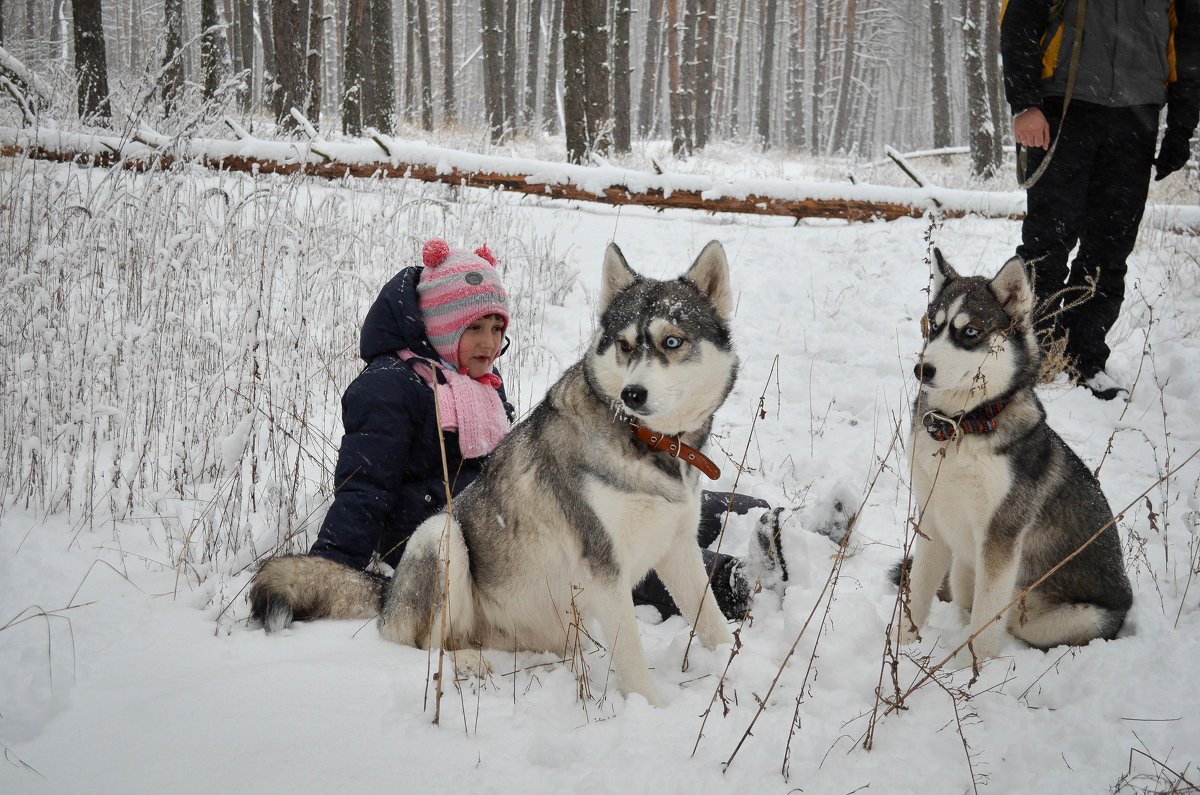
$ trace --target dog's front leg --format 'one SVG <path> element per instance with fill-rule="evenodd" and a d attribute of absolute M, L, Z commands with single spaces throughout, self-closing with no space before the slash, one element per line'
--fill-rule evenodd
<path fill-rule="evenodd" d="M 982 543 L 975 572 L 974 592 L 969 629 L 971 635 L 979 634 L 972 643 L 975 656 L 981 659 L 996 658 L 1007 635 L 1007 616 L 1002 616 L 982 630 L 984 625 L 1005 608 L 1013 596 L 1019 568 L 1020 544 L 1011 536 L 989 532 Z"/>
<path fill-rule="evenodd" d="M 922 521 L 922 534 L 914 543 L 912 568 L 909 580 L 909 602 L 907 611 L 902 610 L 895 637 L 899 644 L 911 643 L 918 638 L 920 629 L 927 621 L 935 595 L 950 568 L 952 551 L 929 521 Z"/>
<path fill-rule="evenodd" d="M 617 674 L 620 691 L 625 695 L 640 693 L 652 706 L 661 706 L 651 682 L 632 602 L 632 587 L 622 577 L 617 577 L 611 582 L 594 581 L 579 595 L 584 618 L 595 618 L 599 622 Z"/>
<path fill-rule="evenodd" d="M 693 539 L 681 534 L 656 566 L 655 570 L 675 601 L 685 619 L 692 623 L 702 644 L 709 648 L 732 642 L 732 637 L 709 585 L 701 551 Z"/>

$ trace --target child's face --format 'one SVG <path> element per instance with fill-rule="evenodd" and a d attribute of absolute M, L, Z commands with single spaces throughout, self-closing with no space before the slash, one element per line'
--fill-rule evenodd
<path fill-rule="evenodd" d="M 460 338 L 458 352 L 459 365 L 473 378 L 478 379 L 490 371 L 491 364 L 501 349 L 505 325 L 504 318 L 497 314 L 491 314 L 480 318 L 466 328 Z"/>

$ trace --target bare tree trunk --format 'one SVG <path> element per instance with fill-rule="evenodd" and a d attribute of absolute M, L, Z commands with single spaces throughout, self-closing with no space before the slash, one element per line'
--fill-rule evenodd
<path fill-rule="evenodd" d="M 260 38 L 263 55 L 263 95 L 259 101 L 264 105 L 274 106 L 274 95 L 277 89 L 276 82 L 277 67 L 275 62 L 274 43 L 274 27 L 272 10 L 273 0 L 258 0 L 258 17 L 260 29 Z"/>
<path fill-rule="evenodd" d="M 253 99 L 253 79 L 255 64 L 255 38 L 253 0 L 236 0 L 236 34 L 238 42 L 239 57 L 235 62 L 235 67 L 239 73 L 240 84 L 238 97 L 241 110 L 245 112 L 250 110 Z"/>
<path fill-rule="evenodd" d="M 503 138 L 505 131 L 503 68 L 504 60 L 502 50 L 504 39 L 502 27 L 503 13 L 502 0 L 480 0 L 482 48 L 482 65 L 484 81 L 484 102 L 490 138 L 493 143 L 497 143 Z"/>
<path fill-rule="evenodd" d="M 529 41 L 528 40 L 523 103 L 523 111 L 521 121 L 522 126 L 529 128 L 534 126 L 537 113 L 536 103 L 537 93 L 542 7 L 542 0 L 530 0 L 528 29 Z"/>
<path fill-rule="evenodd" d="M 415 0 L 404 0 L 404 18 L 401 25 L 403 36 L 404 65 L 402 70 L 400 106 L 402 116 L 410 121 L 415 117 L 417 90 L 415 86 L 416 74 L 416 45 L 415 41 L 417 33 L 415 26 L 412 22 L 415 17 Z"/>
<path fill-rule="evenodd" d="M 662 50 L 661 41 L 663 0 L 651 0 L 646 25 L 646 46 L 639 104 L 638 123 L 638 135 L 644 138 L 653 134 L 655 127 L 656 90 L 659 80 L 659 65 L 662 60 Z"/>
<path fill-rule="evenodd" d="M 297 125 L 290 112 L 293 107 L 302 108 L 306 95 L 303 84 L 306 73 L 306 67 L 303 49 L 306 41 L 306 17 L 297 0 L 273 0 L 272 13 L 274 40 L 276 87 L 273 103 L 275 122 L 285 131 L 293 130 Z"/>
<path fill-rule="evenodd" d="M 952 145 L 952 130 L 945 20 L 945 0 L 929 0 L 931 43 L 931 74 L 933 138 L 935 148 L 945 148 Z"/>
<path fill-rule="evenodd" d="M 559 130 L 558 71 L 559 55 L 563 37 L 562 16 L 564 0 L 547 0 L 550 5 L 550 24 L 548 30 L 546 73 L 543 97 L 543 123 L 546 130 L 552 134 Z"/>
<path fill-rule="evenodd" d="M 307 119 L 314 127 L 319 125 L 321 102 L 321 66 L 323 57 L 322 36 L 324 16 L 323 11 L 323 0 L 308 0 L 309 4 L 308 14 L 306 68 L 307 92 L 304 110 Z"/>
<path fill-rule="evenodd" d="M 678 7 L 682 12 L 682 18 L 677 22 L 682 34 L 680 61 L 680 91 L 683 104 L 683 111 L 680 121 L 682 125 L 682 132 L 687 142 L 686 150 L 690 152 L 695 150 L 696 47 L 696 23 L 699 0 L 681 0 Z"/>
<path fill-rule="evenodd" d="M 825 88 L 825 57 L 827 45 L 827 32 L 825 28 L 824 2 L 815 2 L 814 7 L 814 39 L 813 76 L 811 94 L 812 109 L 810 117 L 809 151 L 814 154 L 819 153 L 822 145 L 821 128 L 823 117 L 822 101 Z"/>
<path fill-rule="evenodd" d="M 984 37 L 982 26 L 986 18 L 984 0 L 964 0 L 965 54 L 967 85 L 968 125 L 968 138 L 972 174 L 976 177 L 987 178 L 996 173 L 992 157 L 991 131 L 994 125 L 991 115 L 988 93 L 987 76 L 983 55 Z"/>
<path fill-rule="evenodd" d="M 101 8 L 101 0 L 75 0 L 72 4 L 74 17 L 75 67 L 77 86 L 77 112 L 81 120 L 106 126 L 111 116 L 105 47 Z"/>
<path fill-rule="evenodd" d="M 162 90 L 163 114 L 168 117 L 174 113 L 183 84 L 182 37 L 182 0 L 164 0 L 165 49 L 164 53 Z"/>
<path fill-rule="evenodd" d="M 1000 42 L 999 5 L 992 3 L 986 6 L 988 16 L 984 49 L 984 68 L 987 81 L 990 113 L 992 121 L 991 148 L 992 172 L 996 173 L 1000 170 L 1003 160 L 1003 147 L 1004 133 L 1007 128 L 1008 109 L 1003 97 L 1003 78 L 999 53 Z"/>
<path fill-rule="evenodd" d="M 217 6 L 217 0 L 201 0 L 200 7 L 201 29 L 200 45 L 201 67 L 204 79 L 203 98 L 207 101 L 213 100 L 228 74 L 228 52 L 226 44 L 224 21 Z"/>
<path fill-rule="evenodd" d="M 517 100 L 517 81 L 520 73 L 516 67 L 518 59 L 517 29 L 518 25 L 517 0 L 507 0 L 505 7 L 504 30 L 504 45 L 501 53 L 502 59 L 501 78 L 502 82 L 505 126 L 509 131 L 515 131 L 519 125 L 519 106 Z"/>
<path fill-rule="evenodd" d="M 457 112 L 455 100 L 455 80 L 456 74 L 454 58 L 454 0 L 443 0 L 441 10 L 443 33 L 442 39 L 443 53 L 443 123 L 448 124 L 453 123 L 457 117 Z"/>
<path fill-rule="evenodd" d="M 390 134 L 394 130 L 395 102 L 395 82 L 393 24 L 393 8 L 391 0 L 371 0 L 370 47 L 369 69 L 371 77 L 371 103 L 366 107 L 365 123 L 386 134 Z"/>
<path fill-rule="evenodd" d="M 837 151 L 846 152 L 853 146 L 854 136 L 850 121 L 853 94 L 854 90 L 856 33 L 857 28 L 856 11 L 856 0 L 845 0 L 845 21 L 842 45 L 842 58 L 841 77 L 833 125 L 834 147 Z"/>
<path fill-rule="evenodd" d="M 415 0 L 417 15 L 416 26 L 414 30 L 418 44 L 418 58 L 421 70 L 420 101 L 422 129 L 426 131 L 433 131 L 433 119 L 432 68 L 429 38 L 429 20 L 427 0 Z"/>
<path fill-rule="evenodd" d="M 746 12 L 746 0 L 740 0 L 740 8 L 737 21 L 737 28 L 735 36 L 733 71 L 731 83 L 730 112 L 730 134 L 735 137 L 739 135 L 741 128 L 740 114 L 744 31 Z"/>
<path fill-rule="evenodd" d="M 614 38 L 613 42 L 612 71 L 613 88 L 612 93 L 613 138 L 614 149 L 619 152 L 628 152 L 631 148 L 631 101 L 630 36 L 631 0 L 616 0 L 616 6 L 614 10 Z"/>
<path fill-rule="evenodd" d="M 368 95 L 367 66 L 367 56 L 369 52 L 369 18 L 366 13 L 369 0 L 351 0 L 348 7 L 343 62 L 342 128 L 345 135 L 362 136 L 367 106 L 373 101 Z"/>
<path fill-rule="evenodd" d="M 777 0 L 767 0 L 762 30 L 763 34 L 761 65 L 758 77 L 758 96 L 756 126 L 757 137 L 764 149 L 769 149 L 771 145 L 770 131 L 771 81 L 774 68 L 774 44 L 776 36 L 776 24 Z"/>
<path fill-rule="evenodd" d="M 789 34 L 789 63 L 787 73 L 787 134 L 788 146 L 798 151 L 803 148 L 805 135 L 803 94 L 804 80 L 805 28 L 805 0 L 798 0 L 794 6 Z"/>
<path fill-rule="evenodd" d="M 686 134 L 686 122 L 687 108 L 681 84 L 680 41 L 678 0 L 665 0 L 666 12 L 666 24 L 668 91 L 672 145 L 673 154 L 677 157 L 684 157 L 690 155 L 690 139 Z"/>
<path fill-rule="evenodd" d="M 705 146 L 710 138 L 712 127 L 712 116 L 715 38 L 717 26 L 716 9 L 716 0 L 701 0 L 697 6 L 696 31 L 695 86 L 695 121 L 693 129 L 695 147 L 701 148 Z"/>
<path fill-rule="evenodd" d="M 566 123 L 565 131 L 568 161 L 583 164 L 591 153 L 607 154 L 610 144 L 610 113 L 607 20 L 605 0 L 565 0 L 563 7 L 564 31 L 564 107 Z"/>

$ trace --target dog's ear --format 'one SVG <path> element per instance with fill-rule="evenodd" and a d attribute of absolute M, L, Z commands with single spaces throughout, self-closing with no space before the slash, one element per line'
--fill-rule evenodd
<path fill-rule="evenodd" d="M 947 283 L 959 278 L 959 275 L 942 254 L 939 248 L 935 247 L 933 251 L 935 265 L 933 274 L 932 295 L 937 295 Z"/>
<path fill-rule="evenodd" d="M 722 317 L 728 318 L 732 309 L 733 299 L 729 276 L 727 259 L 722 244 L 714 239 L 706 245 L 684 277 L 695 285 L 713 304 Z"/>
<path fill-rule="evenodd" d="M 990 288 L 1008 314 L 1014 318 L 1021 318 L 1029 315 L 1033 308 L 1034 301 L 1032 289 L 1026 265 L 1020 257 L 1015 256 L 1009 259 L 990 283 Z"/>
<path fill-rule="evenodd" d="M 615 295 L 633 283 L 639 276 L 630 268 L 619 247 L 614 242 L 609 245 L 606 251 L 603 265 L 601 291 L 601 307 L 607 307 Z"/>

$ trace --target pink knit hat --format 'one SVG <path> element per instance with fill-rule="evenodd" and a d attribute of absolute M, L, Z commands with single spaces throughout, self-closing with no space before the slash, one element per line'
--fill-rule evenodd
<path fill-rule="evenodd" d="M 418 301 L 427 337 L 441 358 L 456 367 L 460 366 L 458 359 L 459 340 L 464 330 L 481 317 L 491 314 L 503 316 L 505 330 L 509 322 L 507 293 L 494 267 L 500 263 L 484 245 L 473 253 L 451 249 L 444 240 L 432 239 L 423 246 L 422 258 L 425 269 L 421 272 L 417 287 Z"/>

